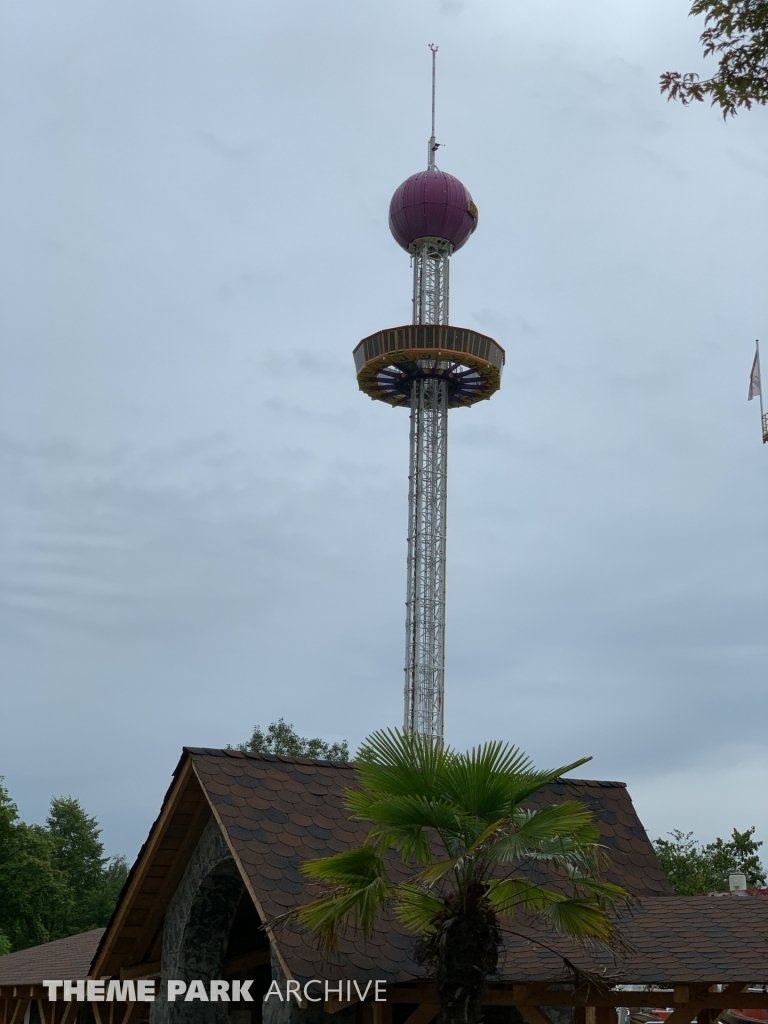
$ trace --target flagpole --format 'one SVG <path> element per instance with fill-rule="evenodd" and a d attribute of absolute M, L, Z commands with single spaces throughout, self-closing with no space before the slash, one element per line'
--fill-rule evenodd
<path fill-rule="evenodd" d="M 756 353 L 754 362 L 753 373 L 750 379 L 750 397 L 752 397 L 754 382 L 754 372 L 756 369 L 757 385 L 757 391 L 760 401 L 760 411 L 761 433 L 763 444 L 768 443 L 768 419 L 764 413 L 759 347 L 759 339 L 756 339 Z"/>

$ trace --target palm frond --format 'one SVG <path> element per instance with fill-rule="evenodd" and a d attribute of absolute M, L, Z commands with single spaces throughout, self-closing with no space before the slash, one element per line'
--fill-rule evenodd
<path fill-rule="evenodd" d="M 488 821 L 508 816 L 516 806 L 543 786 L 591 759 L 583 758 L 568 765 L 545 772 L 536 772 L 527 757 L 518 748 L 496 741 L 474 749 L 466 754 L 456 754 L 446 768 L 446 795 L 474 815 Z"/>
<path fill-rule="evenodd" d="M 524 912 L 532 914 L 540 912 L 551 904 L 562 902 L 566 897 L 534 883 L 528 878 L 510 878 L 512 879 L 492 880 L 488 881 L 488 900 L 493 909 L 500 915 L 511 916 L 518 912 Z"/>
<path fill-rule="evenodd" d="M 536 811 L 518 809 L 513 817 L 515 830 L 504 836 L 490 847 L 488 857 L 498 863 L 510 863 L 525 857 L 542 852 L 548 858 L 565 860 L 582 850 L 591 849 L 601 836 L 594 820 L 594 816 L 583 804 L 573 801 L 548 805 Z"/>
<path fill-rule="evenodd" d="M 292 915 L 301 926 L 315 933 L 322 948 L 329 952 L 337 949 L 339 933 L 351 929 L 360 931 L 366 939 L 374 929 L 378 913 L 387 906 L 389 898 L 389 887 L 384 879 L 376 878 L 367 885 L 356 888 L 337 887 L 335 891 L 302 906 Z"/>
<path fill-rule="evenodd" d="M 498 914 L 509 917 L 520 911 L 549 921 L 557 932 L 568 935 L 579 940 L 593 939 L 609 946 L 614 939 L 615 928 L 607 912 L 608 906 L 613 904 L 609 898 L 603 906 L 588 896 L 565 896 L 532 883 L 526 878 L 504 880 L 490 885 L 489 900 Z M 616 894 L 616 898 L 624 898 Z"/>
<path fill-rule="evenodd" d="M 393 887 L 393 901 L 395 917 L 413 933 L 423 935 L 433 930 L 435 917 L 444 909 L 442 901 L 431 891 L 421 886 L 411 883 L 405 883 Z"/>
<path fill-rule="evenodd" d="M 633 903 L 636 898 L 624 888 L 616 884 L 590 876 L 572 874 L 569 879 L 577 893 L 591 897 L 600 906 L 604 908 L 612 908 Z"/>
<path fill-rule="evenodd" d="M 463 754 L 457 754 L 446 768 L 445 784 L 447 794 L 452 801 L 462 806 L 470 813 L 487 821 L 502 818 L 509 806 L 506 782 L 511 776 L 518 778 L 525 776 L 532 771 L 531 761 L 519 749 L 500 741 L 492 741 Z"/>
<path fill-rule="evenodd" d="M 382 854 L 389 849 L 393 849 L 399 852 L 404 863 L 412 862 L 416 864 L 430 864 L 433 855 L 429 834 L 417 827 L 388 829 L 383 827 L 373 827 L 369 833 L 367 841 L 374 842 Z"/>
<path fill-rule="evenodd" d="M 365 845 L 332 856 L 302 863 L 301 870 L 305 876 L 323 882 L 330 890 L 325 894 L 285 916 L 294 918 L 299 924 L 315 933 L 324 949 L 333 950 L 337 948 L 339 931 L 351 927 L 368 936 L 374 927 L 377 915 L 387 904 L 390 888 L 386 875 L 384 861 L 375 846 Z"/>
<path fill-rule="evenodd" d="M 567 765 L 544 771 L 535 771 L 517 777 L 511 775 L 505 779 L 510 807 L 514 807 L 523 802 L 544 786 L 559 779 L 564 775 L 578 767 L 592 760 L 591 755 L 579 759 Z"/>
<path fill-rule="evenodd" d="M 610 945 L 614 937 L 615 929 L 605 910 L 588 898 L 572 897 L 553 902 L 539 912 L 545 919 L 549 920 L 558 932 L 569 935 L 579 940 L 594 939 L 606 945 Z"/>
<path fill-rule="evenodd" d="M 325 894 L 286 915 L 314 932 L 327 950 L 335 949 L 340 932 L 350 928 L 369 935 L 381 910 L 389 906 L 409 930 L 423 937 L 442 934 L 447 906 L 461 917 L 472 902 L 495 915 L 510 917 L 521 911 L 546 920 L 558 930 L 582 940 L 608 941 L 613 933 L 608 911 L 627 897 L 623 890 L 599 879 L 603 854 L 593 816 L 584 805 L 571 800 L 529 811 L 524 805 L 536 791 L 590 760 L 586 757 L 550 771 L 538 771 L 519 749 L 501 741 L 489 742 L 462 755 L 429 737 L 393 729 L 374 732 L 363 744 L 356 759 L 357 786 L 346 791 L 345 804 L 352 819 L 369 822 L 369 833 L 364 846 L 302 865 L 303 874 L 325 885 Z M 508 865 L 507 873 L 521 875 L 529 862 L 547 862 L 570 888 L 569 895 L 554 892 L 524 877 L 491 878 L 497 865 Z M 396 851 L 407 865 L 404 882 L 395 884 L 387 877 L 387 851 Z"/>
<path fill-rule="evenodd" d="M 457 869 L 466 859 L 466 853 L 464 852 L 457 856 L 435 861 L 424 868 L 415 876 L 418 881 L 428 885 L 433 885 L 449 874 Z"/>
<path fill-rule="evenodd" d="M 371 801 L 369 808 L 372 820 L 385 826 L 394 828 L 403 827 L 407 828 L 414 827 L 454 830 L 467 816 L 461 807 L 444 799 L 429 798 L 419 795 L 399 795 Z"/>
<path fill-rule="evenodd" d="M 355 759 L 355 765 L 362 790 L 370 796 L 419 795 L 429 797 L 440 796 L 442 788 L 438 783 L 445 766 L 454 755 L 450 748 L 437 745 L 430 737 L 394 729 L 376 731 L 364 741 Z"/>
<path fill-rule="evenodd" d="M 582 843 L 567 837 L 563 837 L 547 842 L 542 842 L 536 849 L 529 849 L 520 862 L 546 862 L 557 868 L 563 868 L 569 871 L 580 869 L 584 871 L 590 871 L 599 872 L 606 863 L 608 858 L 606 849 L 598 844 L 593 847 L 586 846 Z"/>
<path fill-rule="evenodd" d="M 385 877 L 385 863 L 376 846 L 367 844 L 329 857 L 305 861 L 301 864 L 300 869 L 305 876 L 320 880 L 330 885 L 360 886 L 368 884 L 376 879 Z"/>

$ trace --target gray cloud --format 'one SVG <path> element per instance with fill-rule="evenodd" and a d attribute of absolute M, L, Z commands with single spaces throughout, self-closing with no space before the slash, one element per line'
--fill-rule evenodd
<path fill-rule="evenodd" d="M 0 328 L 0 455 L 5 501 L 0 514 L 1 769 L 25 816 L 41 821 L 51 793 L 77 794 L 102 822 L 110 851 L 136 852 L 183 744 L 224 745 L 283 714 L 302 731 L 358 742 L 371 728 L 400 721 L 402 684 L 407 415 L 366 400 L 356 388 L 350 350 L 363 335 L 409 319 L 409 261 L 389 238 L 385 215 L 392 190 L 425 162 L 429 84 L 428 41 L 440 43 L 438 125 L 442 166 L 465 180 L 480 208 L 479 232 L 452 262 L 452 320 L 493 332 L 509 355 L 502 390 L 490 403 L 450 417 L 448 730 L 457 745 L 501 734 L 549 765 L 591 752 L 591 775 L 626 779 L 651 832 L 694 828 L 703 839 L 754 823 L 768 839 L 764 611 L 766 476 L 756 410 L 744 400 L 753 342 L 766 318 L 763 181 L 766 111 L 756 110 L 725 126 L 709 108 L 682 110 L 658 96 L 659 71 L 700 67 L 695 24 L 667 4 L 592 5 L 471 3 L 289 5 L 157 1 L 105 6 L 87 1 L 15 0 L 4 8 L 0 33 L 2 218 Z"/>

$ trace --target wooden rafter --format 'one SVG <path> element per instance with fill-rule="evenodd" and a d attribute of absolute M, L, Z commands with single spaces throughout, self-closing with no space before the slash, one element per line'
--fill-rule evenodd
<path fill-rule="evenodd" d="M 176 887 L 191 854 L 210 815 L 208 803 L 192 767 L 191 759 L 187 757 L 183 763 L 154 825 L 128 887 L 95 960 L 92 973 L 94 977 L 119 976 L 122 967 L 140 970 L 161 924 L 167 903 Z"/>

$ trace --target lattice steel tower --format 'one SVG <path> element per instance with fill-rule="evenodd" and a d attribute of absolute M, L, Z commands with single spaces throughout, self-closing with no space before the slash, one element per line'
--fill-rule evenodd
<path fill-rule="evenodd" d="M 362 340 L 353 351 L 359 387 L 373 399 L 410 409 L 410 447 L 404 728 L 443 739 L 448 410 L 489 398 L 499 387 L 505 358 L 504 351 L 494 340 L 475 331 L 449 326 L 449 263 L 451 255 L 464 245 L 477 226 L 478 212 L 469 192 L 458 179 L 436 168 L 435 157 L 439 145 L 435 140 L 435 55 L 438 47 L 432 47 L 432 131 L 428 146 L 428 169 L 411 176 L 396 190 L 390 204 L 389 225 L 395 240 L 410 253 L 413 270 L 412 325 L 380 331 Z"/>

